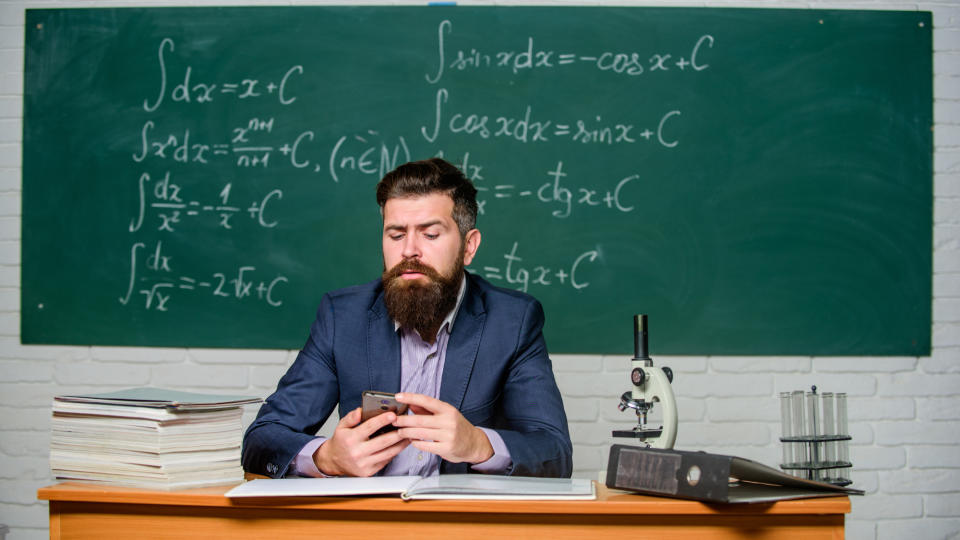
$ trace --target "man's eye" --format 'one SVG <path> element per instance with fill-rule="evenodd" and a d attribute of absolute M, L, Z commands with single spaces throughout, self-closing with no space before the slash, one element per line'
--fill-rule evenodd
<path fill-rule="evenodd" d="M 438 238 L 439 236 L 439 234 L 433 233 L 427 233 L 426 232 L 425 237 L 430 240 L 434 240 Z"/>
<path fill-rule="evenodd" d="M 395 234 L 393 235 L 389 235 L 389 238 L 392 240 L 397 241 L 402 239 L 404 235 L 400 234 Z"/>

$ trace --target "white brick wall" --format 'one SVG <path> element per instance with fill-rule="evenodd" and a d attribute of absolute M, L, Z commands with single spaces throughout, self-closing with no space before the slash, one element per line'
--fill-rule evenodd
<path fill-rule="evenodd" d="M 828 8 L 929 10 L 934 12 L 935 179 L 933 354 L 925 358 L 657 357 L 657 362 L 675 369 L 680 423 L 677 447 L 731 453 L 775 465 L 780 458 L 777 392 L 820 384 L 849 394 L 854 483 L 869 495 L 855 499 L 846 525 L 849 539 L 956 538 L 960 535 L 960 2 L 904 2 L 866 0 L 841 2 L 678 0 L 669 4 L 685 6 Z M 28 346 L 19 345 L 20 203 L 24 8 L 49 7 L 159 5 L 162 1 L 13 1 L 0 2 L 0 523 L 12 528 L 8 538 L 41 538 L 47 536 L 47 505 L 36 500 L 36 488 L 50 484 L 47 457 L 50 401 L 56 393 L 102 391 L 142 384 L 178 386 L 193 382 L 187 389 L 266 395 L 295 356 L 293 351 L 258 351 Z M 631 416 L 616 410 L 617 397 L 626 389 L 629 362 L 625 357 L 555 356 L 554 363 L 575 445 L 575 476 L 595 478 L 605 466 L 611 430 L 631 426 Z M 229 1 L 216 4 L 296 4 L 284 0 Z"/>

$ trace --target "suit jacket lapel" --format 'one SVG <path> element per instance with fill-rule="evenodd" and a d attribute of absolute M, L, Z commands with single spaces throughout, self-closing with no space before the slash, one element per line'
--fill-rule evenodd
<path fill-rule="evenodd" d="M 479 290 L 468 273 L 466 291 L 453 325 L 453 331 L 448 342 L 440 390 L 440 399 L 458 408 L 462 405 L 468 383 L 476 361 L 486 315 Z"/>
<path fill-rule="evenodd" d="M 394 323 L 387 313 L 381 293 L 368 312 L 366 357 L 369 385 L 365 390 L 371 390 L 395 393 L 400 391 L 401 369 L 401 358 L 400 339 L 395 329 Z"/>

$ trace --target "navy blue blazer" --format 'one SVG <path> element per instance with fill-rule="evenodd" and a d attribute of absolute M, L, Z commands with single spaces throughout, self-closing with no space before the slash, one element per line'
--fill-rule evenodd
<path fill-rule="evenodd" d="M 531 295 L 496 287 L 468 272 L 466 289 L 448 343 L 439 399 L 455 406 L 472 425 L 497 430 L 508 449 L 513 463 L 507 474 L 527 476 L 569 477 L 572 472 L 572 448 L 565 414 L 542 333 L 544 317 L 541 305 Z M 309 442 L 338 404 L 341 416 L 361 405 L 361 393 L 366 390 L 400 392 L 401 340 L 384 304 L 382 281 L 378 281 L 330 292 L 323 297 L 306 344 L 244 435 L 242 461 L 245 471 L 283 478 L 296 454 Z M 440 473 L 470 473 L 469 464 L 441 461 Z"/>

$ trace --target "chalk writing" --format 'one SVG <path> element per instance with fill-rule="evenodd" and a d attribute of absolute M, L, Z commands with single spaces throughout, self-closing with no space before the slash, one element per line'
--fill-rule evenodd
<path fill-rule="evenodd" d="M 289 281 L 287 277 L 280 275 L 265 279 L 255 278 L 256 266 L 241 266 L 229 274 L 216 272 L 202 279 L 186 275 L 175 275 L 172 264 L 172 257 L 163 253 L 163 241 L 158 241 L 145 259 L 142 269 L 138 267 L 139 258 L 146 253 L 147 247 L 143 242 L 134 243 L 130 250 L 130 266 L 128 287 L 124 296 L 118 298 L 119 303 L 125 306 L 129 304 L 135 293 L 143 296 L 143 307 L 148 310 L 169 311 L 169 302 L 175 291 L 205 291 L 214 297 L 238 300 L 250 299 L 262 302 L 269 306 L 277 308 L 283 305 L 283 300 L 277 287 Z M 141 269 L 155 273 L 147 276 L 138 275 Z"/>
<path fill-rule="evenodd" d="M 304 74 L 303 65 L 293 65 L 280 78 L 278 83 L 273 81 L 265 82 L 255 78 L 243 77 L 228 82 L 218 83 L 192 80 L 192 67 L 188 65 L 183 72 L 182 80 L 168 90 L 167 52 L 175 52 L 175 41 L 170 38 L 164 38 L 158 48 L 159 87 L 156 98 L 151 102 L 148 98 L 143 101 L 143 109 L 147 112 L 154 112 L 168 99 L 174 102 L 202 104 L 212 102 L 222 96 L 234 97 L 239 100 L 273 97 L 282 105 L 289 105 L 297 100 L 288 87 L 293 77 Z"/>
<path fill-rule="evenodd" d="M 437 69 L 433 75 L 424 75 L 428 84 L 435 84 L 443 78 L 445 70 L 463 71 L 485 69 L 499 69 L 508 70 L 515 74 L 528 70 L 549 69 L 578 64 L 585 64 L 600 71 L 626 75 L 632 77 L 659 72 L 680 71 L 701 72 L 711 67 L 704 57 L 705 51 L 713 48 L 715 41 L 713 35 L 705 34 L 698 37 L 689 48 L 681 53 L 662 51 L 653 52 L 623 51 L 604 51 L 586 54 L 542 48 L 535 45 L 535 38 L 529 35 L 523 48 L 508 50 L 457 49 L 451 56 L 447 54 L 447 36 L 452 34 L 452 21 L 444 20 L 437 27 Z"/>
<path fill-rule="evenodd" d="M 656 142 L 667 148 L 676 147 L 680 142 L 667 134 L 669 125 L 682 113 L 678 110 L 670 110 L 657 118 L 655 131 L 649 128 L 637 129 L 634 124 L 620 121 L 607 122 L 599 115 L 590 120 L 579 119 L 562 123 L 535 117 L 532 105 L 527 105 L 520 114 L 495 116 L 490 114 L 454 112 L 447 120 L 445 107 L 451 95 L 447 89 L 441 88 L 436 91 L 433 122 L 431 127 L 421 126 L 420 133 L 426 142 L 434 143 L 442 133 L 470 135 L 482 139 L 501 138 L 522 143 L 543 143 L 566 140 L 586 144 L 602 144 L 607 145 L 635 143 L 639 140 Z"/>
<path fill-rule="evenodd" d="M 576 291 L 589 287 L 590 283 L 586 277 L 589 273 L 587 266 L 596 261 L 600 255 L 600 247 L 578 254 L 569 265 L 555 266 L 546 266 L 538 265 L 530 268 L 521 264 L 524 259 L 517 254 L 519 247 L 519 242 L 514 242 L 509 253 L 502 254 L 505 261 L 505 266 L 482 266 L 482 273 L 486 279 L 497 281 L 502 285 L 510 286 L 526 293 L 531 285 L 546 286 L 568 286 Z"/>

